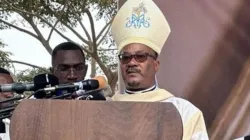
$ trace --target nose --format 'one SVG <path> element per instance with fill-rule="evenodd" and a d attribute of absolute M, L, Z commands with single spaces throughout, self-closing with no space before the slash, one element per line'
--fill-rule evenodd
<path fill-rule="evenodd" d="M 68 80 L 72 81 L 77 79 L 76 73 L 75 73 L 74 69 L 70 69 L 68 76 Z"/>
<path fill-rule="evenodd" d="M 137 66 L 138 64 L 138 63 L 133 56 L 132 59 L 128 62 L 127 66 L 132 67 L 133 66 Z"/>

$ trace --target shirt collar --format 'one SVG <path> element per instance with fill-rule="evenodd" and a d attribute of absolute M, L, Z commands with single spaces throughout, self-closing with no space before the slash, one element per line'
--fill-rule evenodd
<path fill-rule="evenodd" d="M 156 84 L 151 87 L 150 88 L 139 91 L 131 91 L 126 89 L 125 92 L 127 94 L 141 93 L 143 93 L 155 90 L 157 88 Z"/>

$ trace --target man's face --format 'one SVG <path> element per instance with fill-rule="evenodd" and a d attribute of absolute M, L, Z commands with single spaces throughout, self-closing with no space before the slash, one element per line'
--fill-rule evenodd
<path fill-rule="evenodd" d="M 10 75 L 6 74 L 0 74 L 0 84 L 11 84 L 13 83 L 13 79 Z M 14 93 L 13 95 L 13 92 L 1 92 L 0 95 L 0 100 L 3 100 L 8 98 L 13 97 Z M 0 108 L 2 108 L 6 107 L 11 104 L 9 101 L 8 103 L 4 103 L 0 104 Z"/>
<path fill-rule="evenodd" d="M 120 66 L 123 79 L 127 89 L 134 90 L 139 90 L 143 89 L 148 88 L 154 85 L 156 72 L 159 70 L 159 61 L 157 60 L 155 52 L 150 48 L 142 44 L 134 43 L 136 44 L 130 44 L 124 47 L 121 52 L 119 56 L 119 59 L 121 64 Z M 131 59 L 131 56 L 135 56 L 133 57 Z"/>
<path fill-rule="evenodd" d="M 80 51 L 81 50 L 59 50 L 56 55 L 53 66 L 53 70 L 52 73 L 56 76 L 58 77 L 60 85 L 61 84 L 71 83 L 79 81 L 84 80 L 87 70 L 87 65 L 85 65 L 85 59 L 82 55 Z"/>

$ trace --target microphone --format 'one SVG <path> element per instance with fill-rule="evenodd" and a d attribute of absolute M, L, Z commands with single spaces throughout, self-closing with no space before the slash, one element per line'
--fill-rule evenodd
<path fill-rule="evenodd" d="M 33 83 L 20 83 L 6 84 L 0 85 L 0 92 L 15 92 L 19 94 L 21 94 L 25 91 L 35 91 L 39 89 L 44 88 L 47 86 L 54 86 L 58 84 L 59 82 L 59 81 L 56 76 L 55 76 L 51 74 L 39 74 L 33 78 Z"/>
<path fill-rule="evenodd" d="M 21 94 L 25 91 L 33 91 L 34 89 L 34 85 L 33 83 L 29 83 L 23 84 L 25 83 L 15 83 L 11 84 L 6 84 L 0 85 L 0 92 L 8 92 L 13 91 L 19 94 Z"/>
<path fill-rule="evenodd" d="M 107 83 L 106 79 L 102 76 L 97 76 L 93 78 L 91 78 L 97 81 L 93 82 L 93 86 L 94 88 L 85 89 L 81 88 L 81 81 L 79 85 L 80 85 L 80 90 L 76 91 L 76 95 L 78 96 L 82 96 L 82 95 L 86 94 L 86 91 L 99 89 L 103 89 L 103 88 L 107 87 L 108 84 Z M 76 85 L 78 84 L 77 82 Z"/>
<path fill-rule="evenodd" d="M 99 83 L 98 79 L 94 78 L 93 79 L 89 79 L 74 83 L 66 84 L 59 84 L 49 87 L 43 87 L 45 88 L 38 87 L 41 88 L 34 93 L 35 98 L 39 99 L 46 97 L 52 97 L 52 99 L 59 99 L 67 97 L 72 95 L 72 93 L 76 91 L 81 89 L 82 90 L 87 91 L 97 89 L 99 87 Z M 58 97 L 53 97 L 51 96 L 55 95 Z M 58 95 L 56 94 L 57 92 L 58 94 Z"/>
<path fill-rule="evenodd" d="M 99 87 L 99 83 L 98 80 L 92 79 L 87 79 L 89 80 L 84 80 L 80 82 L 69 84 L 62 84 L 46 88 L 41 89 L 39 90 L 47 92 L 50 91 L 66 90 L 71 90 L 76 91 L 80 89 L 85 90 L 90 90 L 97 89 Z"/>
<path fill-rule="evenodd" d="M 40 89 L 41 90 L 47 92 L 45 91 L 50 91 L 67 90 L 71 90 L 75 91 L 79 90 L 88 91 L 93 90 L 104 87 L 105 83 L 104 81 L 103 83 L 103 79 L 105 79 L 101 76 L 97 76 L 97 77 L 90 79 L 84 80 L 82 81 L 69 84 L 62 84 L 51 87 Z M 82 93 L 80 92 L 76 95 L 80 96 Z"/>
<path fill-rule="evenodd" d="M 51 93 L 47 94 L 46 91 L 41 90 L 47 87 L 50 87 L 55 86 L 59 84 L 59 81 L 57 77 L 51 74 L 47 74 L 45 73 L 43 74 L 36 75 L 33 79 L 34 85 L 34 90 L 35 92 L 33 93 L 35 98 L 38 99 L 39 99 L 49 96 L 54 95 Z"/>
<path fill-rule="evenodd" d="M 98 76 L 92 79 L 96 79 L 98 82 L 99 83 L 99 87 L 95 89 L 88 91 L 80 90 L 76 91 L 76 92 L 77 97 L 78 95 L 77 100 L 106 100 L 104 91 L 105 91 L 107 87 L 109 87 L 107 82 L 105 78 L 102 76 Z"/>
<path fill-rule="evenodd" d="M 38 90 L 39 91 L 39 89 L 48 87 L 49 86 L 54 86 L 58 84 L 59 82 L 58 78 L 55 76 L 51 74 L 48 74 L 44 73 L 46 74 L 42 74 L 36 75 L 33 79 L 33 83 L 24 83 L 26 84 L 20 83 L 16 83 L 10 84 L 0 85 L 1 92 L 8 91 L 14 91 L 21 94 L 22 93 L 25 91 L 34 91 Z M 0 101 L 0 104 L 9 102 L 13 102 L 13 103 L 14 104 L 7 106 L 9 107 L 1 108 L 0 111 L 0 119 L 6 118 L 10 117 L 13 111 L 18 104 L 19 103 L 14 103 L 15 100 L 16 101 L 24 99 L 26 97 L 23 95 L 17 95 L 17 96 L 3 100 Z M 38 98 L 42 95 L 46 95 L 46 93 L 38 92 L 35 92 L 38 94 L 33 95 L 37 98 Z"/>
<path fill-rule="evenodd" d="M 59 84 L 59 81 L 57 77 L 51 74 L 43 73 L 45 74 L 41 74 L 37 75 L 33 78 L 34 86 L 34 91 L 48 87 L 55 86 Z"/>

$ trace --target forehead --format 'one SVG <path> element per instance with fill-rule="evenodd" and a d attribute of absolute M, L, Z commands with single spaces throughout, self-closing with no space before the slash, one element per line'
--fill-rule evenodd
<path fill-rule="evenodd" d="M 68 65 L 72 64 L 85 63 L 85 60 L 80 50 L 59 50 L 56 55 L 55 60 L 55 64 L 70 64 Z"/>
<path fill-rule="evenodd" d="M 145 52 L 152 52 L 153 50 L 147 46 L 143 44 L 137 43 L 132 43 L 134 44 L 129 44 L 124 47 L 121 51 L 121 53 L 130 53 Z"/>
<path fill-rule="evenodd" d="M 10 75 L 6 74 L 0 74 L 0 84 L 8 84 L 13 83 L 13 79 Z"/>

